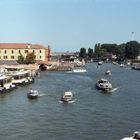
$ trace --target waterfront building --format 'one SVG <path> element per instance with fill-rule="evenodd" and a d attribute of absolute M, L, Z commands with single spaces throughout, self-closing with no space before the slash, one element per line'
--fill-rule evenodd
<path fill-rule="evenodd" d="M 25 59 L 28 53 L 34 53 L 36 57 L 36 61 L 38 64 L 43 63 L 47 64 L 50 60 L 50 47 L 48 46 L 46 47 L 38 44 L 24 43 L 0 43 L 0 60 L 9 61 L 17 61 L 21 54 Z"/>

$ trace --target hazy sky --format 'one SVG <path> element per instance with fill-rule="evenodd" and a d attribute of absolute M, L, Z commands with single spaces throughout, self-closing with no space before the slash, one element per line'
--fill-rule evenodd
<path fill-rule="evenodd" d="M 81 47 L 88 48 L 94 48 L 96 43 L 116 43 L 118 44 L 125 43 L 131 40 L 131 32 L 135 32 L 135 40 L 140 41 L 140 0 L 0 0 L 0 42 L 3 43 L 36 43 L 41 44 L 46 46 L 50 45 L 53 51 L 79 51 Z"/>

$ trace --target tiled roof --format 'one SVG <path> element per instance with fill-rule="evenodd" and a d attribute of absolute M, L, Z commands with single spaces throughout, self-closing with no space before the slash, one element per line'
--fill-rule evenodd
<path fill-rule="evenodd" d="M 43 46 L 38 44 L 24 43 L 0 43 L 0 49 L 30 49 L 28 48 L 33 49 L 45 49 L 47 48 Z"/>

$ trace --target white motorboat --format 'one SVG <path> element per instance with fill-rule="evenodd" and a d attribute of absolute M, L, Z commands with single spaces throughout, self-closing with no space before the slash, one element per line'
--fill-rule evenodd
<path fill-rule="evenodd" d="M 120 63 L 120 68 L 122 68 L 126 66 L 122 63 L 121 65 Z"/>
<path fill-rule="evenodd" d="M 1 75 L 0 78 L 0 93 L 4 93 L 5 92 L 13 90 L 12 89 L 16 88 L 16 86 L 12 84 L 12 77 L 11 76 Z"/>
<path fill-rule="evenodd" d="M 132 137 L 126 137 L 120 140 L 140 140 L 140 132 L 138 131 L 134 132 L 134 133 Z"/>
<path fill-rule="evenodd" d="M 30 99 L 34 99 L 38 98 L 39 93 L 38 92 L 37 90 L 30 89 L 29 94 L 28 92 L 27 97 Z"/>
<path fill-rule="evenodd" d="M 104 73 L 107 75 L 112 75 L 111 70 L 108 70 Z"/>
<path fill-rule="evenodd" d="M 78 69 L 73 69 L 72 72 L 77 73 L 83 73 L 87 72 L 87 70 L 82 68 L 76 68 Z"/>
<path fill-rule="evenodd" d="M 63 96 L 61 97 L 61 101 L 65 102 L 69 102 L 73 100 L 73 98 L 74 100 L 73 95 L 71 91 L 65 91 Z"/>
<path fill-rule="evenodd" d="M 108 91 L 112 89 L 112 84 L 106 79 L 105 79 L 101 78 L 103 79 L 98 80 L 96 84 L 97 88 L 105 91 Z"/>
<path fill-rule="evenodd" d="M 33 82 L 34 82 L 34 77 L 33 79 L 30 75 L 29 77 L 29 71 L 25 70 L 23 71 L 16 71 L 12 73 L 8 74 L 11 76 L 12 76 L 12 83 L 16 85 L 20 85 L 29 84 Z"/>
<path fill-rule="evenodd" d="M 102 65 L 103 63 L 103 61 L 98 61 L 98 65 Z"/>

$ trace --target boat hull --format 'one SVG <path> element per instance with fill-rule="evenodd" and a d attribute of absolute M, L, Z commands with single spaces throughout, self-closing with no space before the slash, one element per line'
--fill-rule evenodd
<path fill-rule="evenodd" d="M 38 95 L 33 95 L 30 93 L 28 93 L 27 96 L 29 99 L 37 99 L 38 97 Z"/>
<path fill-rule="evenodd" d="M 66 99 L 62 97 L 61 100 L 63 102 L 68 102 L 73 101 L 73 97 L 72 99 Z"/>
<path fill-rule="evenodd" d="M 37 99 L 39 94 L 38 95 L 38 91 L 34 90 L 31 90 L 27 95 L 28 98 L 31 99 Z"/>

